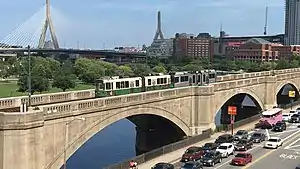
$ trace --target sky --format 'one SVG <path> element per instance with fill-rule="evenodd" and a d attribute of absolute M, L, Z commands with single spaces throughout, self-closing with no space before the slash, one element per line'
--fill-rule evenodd
<path fill-rule="evenodd" d="M 75 0 L 51 0 L 51 14 L 56 33 L 59 40 L 60 46 L 71 48 L 89 48 L 94 49 L 111 48 L 117 46 L 139 46 L 151 44 L 156 30 L 156 25 L 157 11 L 160 10 L 162 17 L 162 30 L 165 38 L 172 38 L 177 32 L 197 34 L 201 32 L 208 32 L 214 36 L 218 36 L 221 23 L 224 30 L 230 35 L 236 36 L 247 35 L 261 35 L 263 32 L 265 13 L 265 7 L 269 6 L 268 21 L 268 34 L 276 34 L 284 32 L 284 0 L 177 0 Z M 8 36 L 12 36 L 12 32 L 20 25 L 29 25 L 39 31 L 41 30 L 45 12 L 43 8 L 44 4 L 43 0 L 0 0 L 0 41 Z M 35 14 L 35 19 L 29 19 Z"/>

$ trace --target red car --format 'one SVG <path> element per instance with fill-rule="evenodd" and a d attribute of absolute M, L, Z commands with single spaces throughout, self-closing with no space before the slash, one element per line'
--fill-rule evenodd
<path fill-rule="evenodd" d="M 241 165 L 245 166 L 246 165 L 252 161 L 252 154 L 250 153 L 239 153 L 232 159 L 231 164 L 234 165 Z"/>
<path fill-rule="evenodd" d="M 201 159 L 204 154 L 204 152 L 201 147 L 197 147 L 193 146 L 194 147 L 189 147 L 182 156 L 181 161 L 181 162 L 196 161 L 200 159 Z"/>

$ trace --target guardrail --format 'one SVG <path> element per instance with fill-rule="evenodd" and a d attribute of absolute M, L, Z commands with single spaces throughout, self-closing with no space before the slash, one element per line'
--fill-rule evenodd
<path fill-rule="evenodd" d="M 211 129 L 206 130 L 202 131 L 202 134 L 185 139 L 178 142 L 167 145 L 162 147 L 140 155 L 127 160 L 121 162 L 116 164 L 111 165 L 107 167 L 104 168 L 106 169 L 128 169 L 129 165 L 129 162 L 132 160 L 136 161 L 139 164 L 144 163 L 157 157 L 177 150 L 196 143 L 204 140 L 210 138 L 210 137 L 212 133 Z"/>

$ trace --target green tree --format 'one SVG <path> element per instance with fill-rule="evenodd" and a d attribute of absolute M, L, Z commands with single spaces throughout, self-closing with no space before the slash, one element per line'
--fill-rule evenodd
<path fill-rule="evenodd" d="M 76 81 L 76 77 L 72 72 L 72 65 L 70 61 L 68 60 L 66 60 L 62 65 L 61 67 L 54 77 L 52 85 L 52 87 L 56 87 L 61 89 L 65 92 L 68 89 L 75 88 L 76 84 L 75 79 Z"/>
<path fill-rule="evenodd" d="M 277 62 L 276 68 L 277 70 L 282 69 L 286 69 L 290 67 L 290 65 L 288 61 L 284 59 L 279 59 Z"/>
<path fill-rule="evenodd" d="M 274 62 L 264 62 L 260 64 L 260 69 L 261 71 L 265 71 L 274 70 L 276 68 L 277 64 Z"/>
<path fill-rule="evenodd" d="M 129 77 L 134 75 L 134 73 L 131 68 L 130 66 L 126 65 L 121 65 L 123 66 L 119 66 L 117 72 L 118 75 L 124 77 L 125 76 L 129 76 Z"/>
<path fill-rule="evenodd" d="M 137 76 L 146 76 L 152 73 L 152 72 L 151 68 L 147 65 L 145 64 L 141 64 L 137 63 L 135 64 L 130 64 L 130 66 L 133 71 L 136 77 Z"/>
<path fill-rule="evenodd" d="M 182 70 L 187 71 L 198 71 L 204 69 L 200 66 L 195 64 L 188 64 L 184 66 L 183 66 Z"/>
<path fill-rule="evenodd" d="M 156 66 L 152 69 L 153 71 L 153 72 L 166 74 L 167 72 L 166 68 L 162 65 L 158 65 Z"/>
<path fill-rule="evenodd" d="M 107 62 L 102 61 L 98 61 L 93 63 L 97 64 L 101 65 L 100 66 L 104 68 L 105 72 L 105 76 L 115 76 L 117 74 L 118 66 L 115 64 Z"/>

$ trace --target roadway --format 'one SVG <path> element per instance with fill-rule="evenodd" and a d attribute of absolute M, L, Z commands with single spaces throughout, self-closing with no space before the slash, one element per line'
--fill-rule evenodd
<path fill-rule="evenodd" d="M 273 136 L 282 138 L 284 142 L 282 147 L 275 149 L 267 149 L 263 148 L 264 143 L 254 144 L 253 148 L 247 151 L 253 155 L 253 161 L 247 165 L 243 167 L 230 165 L 231 160 L 234 156 L 229 157 L 222 160 L 222 163 L 217 164 L 213 167 L 205 167 L 203 168 L 226 169 L 232 169 L 236 168 L 249 169 L 261 169 L 265 168 L 280 169 L 295 169 L 296 166 L 300 164 L 300 129 L 296 127 L 296 124 L 288 124 L 287 130 L 282 132 L 276 132 L 268 131 L 271 137 Z M 259 132 L 266 133 L 266 130 L 251 131 L 253 132 Z M 174 165 L 179 168 L 180 164 L 178 162 Z M 298 145 L 298 150 L 296 149 Z"/>
<path fill-rule="evenodd" d="M 233 166 L 229 164 L 234 156 L 230 156 L 229 158 L 224 158 L 221 163 L 217 164 L 213 167 L 205 167 L 203 168 L 226 169 L 232 169 L 236 168 L 249 169 L 260 169 L 264 168 L 281 169 L 295 169 L 296 166 L 300 165 L 300 128 L 296 127 L 300 124 L 291 124 L 287 123 L 287 130 L 280 132 L 274 132 L 270 130 L 262 129 L 255 130 L 251 130 L 250 133 L 259 132 L 266 133 L 268 132 L 271 137 L 279 137 L 283 139 L 283 146 L 276 149 L 268 149 L 262 148 L 265 142 L 256 144 L 254 144 L 253 148 L 247 151 L 253 155 L 253 161 L 247 165 L 242 167 L 240 166 Z M 179 163 L 180 158 L 184 151 L 182 150 L 176 153 L 176 159 L 174 155 L 171 161 L 172 165 L 174 163 L 175 169 L 179 169 L 181 165 L 180 161 Z M 213 142 L 216 137 L 213 139 L 206 140 L 206 141 L 194 146 L 202 146 L 206 142 Z M 150 164 L 149 163 L 144 165 L 142 163 L 139 168 L 143 169 L 144 168 L 148 168 Z M 157 159 L 154 164 L 152 160 L 152 167 L 156 163 L 158 159 Z M 162 160 L 167 158 L 161 158 Z"/>

